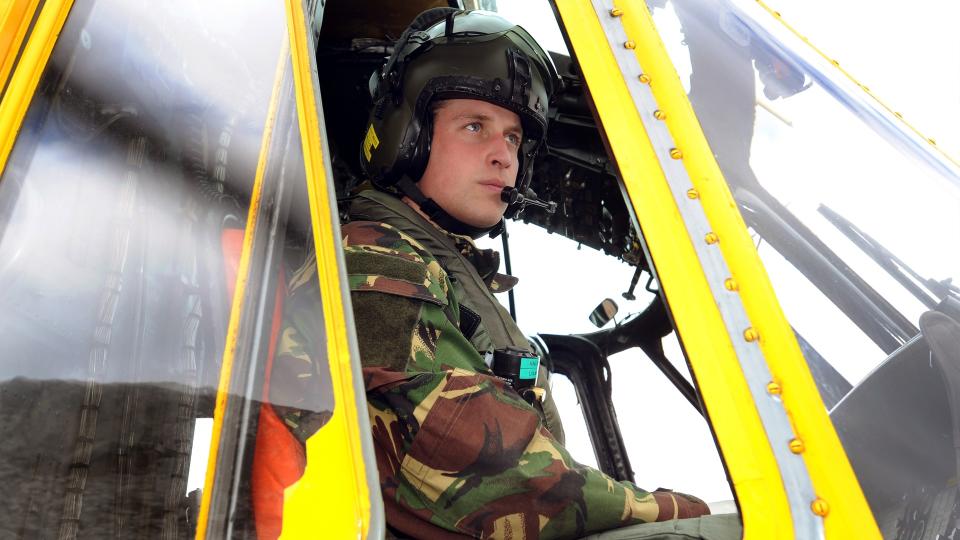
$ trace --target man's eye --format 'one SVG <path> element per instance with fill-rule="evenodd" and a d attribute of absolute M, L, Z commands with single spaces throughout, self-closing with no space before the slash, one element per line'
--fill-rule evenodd
<path fill-rule="evenodd" d="M 522 142 L 522 137 L 516 134 L 508 134 L 506 138 L 509 144 L 519 147 Z"/>
<path fill-rule="evenodd" d="M 465 127 L 466 130 L 473 132 L 479 132 L 481 129 L 481 125 L 477 122 L 472 122 L 474 123 L 467 124 Z"/>

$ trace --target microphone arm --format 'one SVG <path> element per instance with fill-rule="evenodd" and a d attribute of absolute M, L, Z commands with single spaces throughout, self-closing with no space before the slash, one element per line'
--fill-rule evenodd
<path fill-rule="evenodd" d="M 521 194 L 517 188 L 513 187 L 504 187 L 501 193 L 501 199 L 509 205 L 519 205 L 518 213 L 528 206 L 538 207 L 544 210 L 549 214 L 553 214 L 556 211 L 557 203 L 553 201 L 545 201 L 538 198 L 533 190 L 527 188 L 525 194 Z"/>

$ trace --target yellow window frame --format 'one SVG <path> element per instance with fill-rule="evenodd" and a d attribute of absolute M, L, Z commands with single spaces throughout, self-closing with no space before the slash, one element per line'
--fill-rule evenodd
<path fill-rule="evenodd" d="M 322 122 L 316 63 L 311 29 L 313 18 L 307 18 L 303 0 L 286 0 L 286 6 L 296 92 L 297 105 L 317 263 L 317 270 L 323 302 L 328 361 L 330 368 L 336 406 L 330 422 L 307 441 L 307 465 L 304 477 L 285 492 L 283 536 L 289 538 L 315 537 L 320 529 L 331 538 L 378 538 L 384 535 L 384 519 L 368 418 L 365 391 L 363 385 L 342 247 L 330 157 Z M 346 489 L 332 489 L 335 484 Z"/>
<path fill-rule="evenodd" d="M 259 213 L 259 201 L 287 57 L 291 58 L 298 120 L 303 154 L 327 344 L 327 358 L 331 376 L 335 407 L 329 421 L 306 441 L 306 468 L 302 477 L 284 491 L 282 538 L 313 537 L 321 530 L 333 537 L 382 537 L 384 521 L 368 420 L 365 414 L 366 404 L 359 364 L 352 314 L 341 247 L 339 225 L 328 155 L 318 107 L 319 93 L 310 27 L 302 0 L 286 0 L 285 7 L 289 40 L 281 55 L 262 142 L 244 237 L 217 396 L 212 440 L 196 538 L 202 540 L 210 530 L 211 498 L 214 492 L 221 430 L 225 420 L 233 359 L 245 303 L 245 289 Z"/>
<path fill-rule="evenodd" d="M 5 5 L 0 6 L 0 89 L 4 88 L 6 84 L 34 16 L 41 0 L 8 0 Z"/>
<path fill-rule="evenodd" d="M 734 201 L 644 2 L 629 0 L 555 0 L 555 4 L 582 72 L 644 237 L 699 388 L 737 496 L 744 525 L 744 539 L 802 538 L 812 530 L 828 539 L 880 538 L 879 531 L 787 322 Z M 813 492 L 805 496 L 782 466 L 791 453 L 802 458 L 801 473 Z M 760 417 L 773 409 L 793 433 L 785 439 L 774 438 L 770 423 Z M 746 375 L 757 368 L 770 376 L 760 387 Z M 731 307 L 740 311 L 747 323 L 738 328 L 731 327 Z M 635 98 L 645 93 L 656 106 L 641 111 Z M 762 360 L 761 366 L 748 367 L 744 352 Z M 721 263 L 715 267 L 705 267 L 704 253 Z M 708 228 L 699 231 L 690 216 L 698 216 Z M 679 190 L 677 166 L 687 186 Z M 661 132 L 657 144 L 651 138 L 651 129 Z M 632 73 L 623 69 L 625 62 L 638 68 Z"/>
<path fill-rule="evenodd" d="M 44 5 L 25 45 L 19 61 L 10 78 L 0 106 L 0 175 L 5 169 L 8 158 L 21 125 L 54 45 L 73 4 L 73 0 L 47 0 Z M 16 9 L 30 8 L 19 1 L 10 5 L 3 21 L 5 33 L 7 24 L 16 25 L 15 34 L 5 54 L 1 56 L 4 68 L 9 70 L 8 60 L 12 66 L 13 59 L 19 51 L 33 13 L 21 12 L 20 20 L 15 20 Z M 0 71 L 0 80 L 7 80 L 7 75 Z M 18 35 L 21 43 L 15 43 Z"/>

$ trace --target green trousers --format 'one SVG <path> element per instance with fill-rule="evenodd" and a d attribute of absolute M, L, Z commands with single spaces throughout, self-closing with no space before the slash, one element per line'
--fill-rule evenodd
<path fill-rule="evenodd" d="M 742 527 L 736 514 L 719 514 L 687 519 L 641 524 L 607 531 L 585 537 L 581 540 L 738 540 L 742 537 Z"/>

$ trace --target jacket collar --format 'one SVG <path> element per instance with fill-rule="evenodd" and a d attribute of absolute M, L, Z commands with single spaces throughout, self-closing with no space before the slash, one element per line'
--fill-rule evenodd
<path fill-rule="evenodd" d="M 454 234 L 429 221 L 404 202 L 394 195 L 376 190 L 364 190 L 356 196 L 360 199 L 365 199 L 377 204 L 406 219 L 413 225 L 428 233 L 433 238 L 457 252 L 472 264 L 490 292 L 495 293 L 502 293 L 510 290 L 518 283 L 519 279 L 513 276 L 497 272 L 500 266 L 500 254 L 492 249 L 479 249 L 469 235 Z"/>

